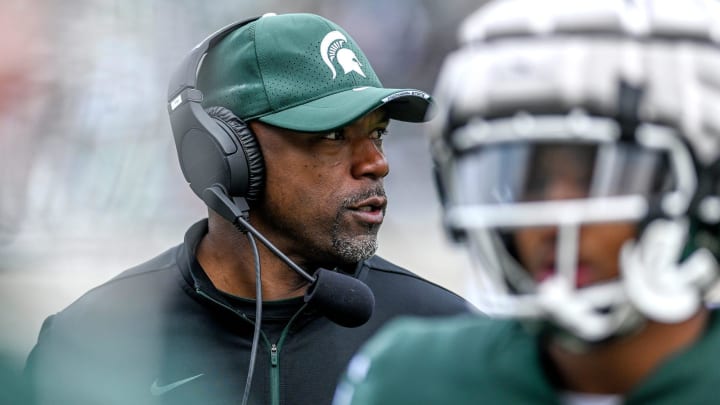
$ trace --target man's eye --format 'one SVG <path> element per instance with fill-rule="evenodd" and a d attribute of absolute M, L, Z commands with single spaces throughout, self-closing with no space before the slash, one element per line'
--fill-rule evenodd
<path fill-rule="evenodd" d="M 389 132 L 387 128 L 377 128 L 379 129 L 374 130 L 372 134 L 372 139 L 381 140 L 388 135 L 388 131 Z"/>
<path fill-rule="evenodd" d="M 327 133 L 322 135 L 321 137 L 322 139 L 333 140 L 340 140 L 344 139 L 344 134 L 342 130 L 338 130 L 336 131 L 329 132 Z"/>

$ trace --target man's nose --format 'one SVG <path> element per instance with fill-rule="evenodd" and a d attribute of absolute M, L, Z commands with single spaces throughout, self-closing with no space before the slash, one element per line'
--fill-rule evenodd
<path fill-rule="evenodd" d="M 352 174 L 354 178 L 370 177 L 378 179 L 387 176 L 389 172 L 389 165 L 380 145 L 374 139 L 368 138 L 362 138 L 355 141 L 353 145 L 352 158 Z"/>

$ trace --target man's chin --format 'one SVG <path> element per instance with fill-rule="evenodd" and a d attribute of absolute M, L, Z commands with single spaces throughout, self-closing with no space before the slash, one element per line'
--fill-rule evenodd
<path fill-rule="evenodd" d="M 378 249 L 377 237 L 374 233 L 373 235 L 367 235 L 351 238 L 337 238 L 333 239 L 333 246 L 335 253 L 340 261 L 347 265 L 354 264 L 367 259 L 373 256 Z"/>

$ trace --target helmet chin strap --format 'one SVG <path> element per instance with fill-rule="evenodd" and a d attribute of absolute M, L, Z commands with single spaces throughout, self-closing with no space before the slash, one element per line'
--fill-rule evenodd
<path fill-rule="evenodd" d="M 538 305 L 554 324 L 587 343 L 598 342 L 626 332 L 638 324 L 637 311 L 628 304 L 628 299 L 623 285 L 618 279 L 581 288 L 577 288 L 577 266 L 580 224 L 565 224 L 558 229 L 557 258 L 556 273 L 538 285 Z"/>
<path fill-rule="evenodd" d="M 597 342 L 617 334 L 621 331 L 626 329 L 628 320 L 637 318 L 632 316 L 632 308 L 626 304 L 627 300 L 621 284 L 615 281 L 587 287 L 579 290 L 568 284 L 566 279 L 556 276 L 552 276 L 544 281 L 538 288 L 538 303 L 554 324 L 586 342 Z"/>
<path fill-rule="evenodd" d="M 680 259 L 686 240 L 688 229 L 688 221 L 684 219 L 673 220 L 663 219 L 656 219 L 648 225 L 639 241 L 627 241 L 623 247 L 620 256 L 620 266 L 624 285 L 630 302 L 645 316 L 649 319 L 665 323 L 676 323 L 686 320 L 696 313 L 703 304 L 703 292 L 717 277 L 718 262 L 707 249 L 701 248 L 692 253 L 687 259 L 680 263 Z"/>
<path fill-rule="evenodd" d="M 642 323 L 641 316 L 647 319 L 665 323 L 677 323 L 688 319 L 696 313 L 703 304 L 703 295 L 709 285 L 718 278 L 718 263 L 710 252 L 703 248 L 697 250 L 684 261 L 679 262 L 685 244 L 688 226 L 687 219 L 670 220 L 657 218 L 646 227 L 639 241 L 631 240 L 624 244 L 619 257 L 621 276 L 616 280 L 579 289 L 575 288 L 574 279 L 561 270 L 538 286 L 538 303 L 542 310 L 551 317 L 553 323 L 586 342 L 596 342 L 627 333 Z M 569 244 L 570 240 L 563 242 Z"/>
<path fill-rule="evenodd" d="M 538 304 L 543 310 L 545 314 L 545 328 L 541 329 L 553 342 L 572 352 L 577 353 L 587 352 L 600 345 L 620 337 L 627 336 L 640 329 L 646 319 L 630 304 L 621 281 L 616 280 L 584 288 L 580 290 L 571 290 L 564 286 L 560 286 L 555 279 L 549 279 L 540 287 Z"/>
<path fill-rule="evenodd" d="M 574 336 L 573 347 L 584 347 L 583 342 L 590 345 L 631 333 L 640 327 L 646 319 L 666 323 L 677 323 L 688 319 L 696 313 L 704 303 L 704 294 L 718 278 L 718 263 L 709 250 L 701 247 L 680 263 L 689 227 L 687 219 L 655 219 L 646 226 L 639 240 L 632 240 L 625 242 L 619 256 L 620 275 L 614 280 L 577 288 L 576 278 L 579 231 L 579 224 L 564 224 L 558 230 L 557 272 L 538 285 L 533 293 L 522 289 L 512 298 L 491 303 L 488 308 L 502 316 L 517 316 L 530 319 L 544 318 L 570 336 Z M 485 267 L 502 266 L 506 269 L 512 262 L 507 257 L 483 263 Z M 512 290 L 503 292 L 512 296 Z M 498 250 L 499 243 L 491 246 Z"/>
<path fill-rule="evenodd" d="M 500 240 L 485 232 L 472 232 L 468 234 L 472 242 L 470 246 L 473 257 L 486 272 L 479 274 L 479 279 L 487 278 L 484 288 L 480 287 L 477 303 L 480 310 L 500 317 L 516 317 L 524 319 L 531 325 L 540 318 L 550 322 L 565 337 L 560 344 L 568 343 L 571 349 L 581 350 L 591 344 L 633 330 L 642 320 L 637 310 L 630 305 L 624 286 L 618 279 L 578 289 L 576 285 L 577 256 L 579 247 L 579 223 L 562 225 L 558 231 L 557 255 L 558 261 L 556 272 L 538 285 L 507 251 Z M 532 283 L 532 290 L 527 284 Z"/>

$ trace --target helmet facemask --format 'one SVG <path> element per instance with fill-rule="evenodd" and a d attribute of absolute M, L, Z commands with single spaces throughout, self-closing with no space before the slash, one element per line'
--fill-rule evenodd
<path fill-rule="evenodd" d="M 478 292 L 472 293 L 482 312 L 532 319 L 556 327 L 579 342 L 596 343 L 639 330 L 644 320 L 668 323 L 683 322 L 701 310 L 706 293 L 715 285 L 720 249 L 720 113 L 720 5 L 713 1 L 592 2 L 515 0 L 491 2 L 467 18 L 458 30 L 461 47 L 445 59 L 434 93 L 438 111 L 431 125 L 434 155 L 448 233 L 465 241 L 477 263 Z M 562 180 L 561 188 L 548 185 L 551 178 Z M 551 190 L 533 197 L 534 188 Z M 537 157 L 546 154 L 545 167 Z"/>
<path fill-rule="evenodd" d="M 600 342 L 638 329 L 645 318 L 665 322 L 678 322 L 694 314 L 702 303 L 701 290 L 715 277 L 715 261 L 710 253 L 701 248 L 686 258 L 681 254 L 688 241 L 688 211 L 697 188 L 696 170 L 691 153 L 674 129 L 659 125 L 641 124 L 628 134 L 614 118 L 590 116 L 579 109 L 565 115 L 526 115 L 467 123 L 450 134 L 452 149 L 437 155 L 449 157 L 439 165 L 441 180 L 446 187 L 446 226 L 463 235 L 477 264 L 479 308 L 487 314 L 545 320 L 566 334 L 587 343 Z M 615 238 L 615 244 L 601 252 L 586 238 L 597 227 L 609 228 L 597 242 Z"/>

